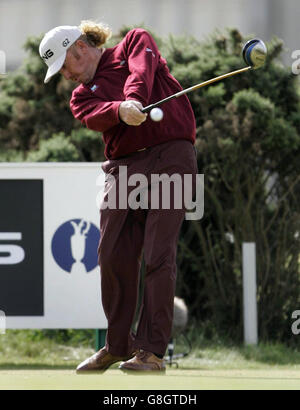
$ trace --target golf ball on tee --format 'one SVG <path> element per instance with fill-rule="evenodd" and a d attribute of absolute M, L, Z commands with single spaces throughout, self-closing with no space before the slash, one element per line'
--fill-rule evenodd
<path fill-rule="evenodd" d="M 153 121 L 157 121 L 157 122 L 162 120 L 163 116 L 163 111 L 159 108 L 153 108 L 150 112 L 150 116 Z"/>

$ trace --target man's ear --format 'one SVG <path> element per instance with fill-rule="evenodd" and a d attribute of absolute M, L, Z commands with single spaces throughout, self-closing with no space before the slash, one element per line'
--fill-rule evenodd
<path fill-rule="evenodd" d="M 77 50 L 82 52 L 85 53 L 87 51 L 88 47 L 88 45 L 83 41 L 79 39 L 75 42 L 75 43 Z"/>

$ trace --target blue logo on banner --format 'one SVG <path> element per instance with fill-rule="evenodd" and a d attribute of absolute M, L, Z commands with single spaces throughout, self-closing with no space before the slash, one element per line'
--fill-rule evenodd
<path fill-rule="evenodd" d="M 66 222 L 57 229 L 52 240 L 51 248 L 53 256 L 57 264 L 64 270 L 71 273 L 75 266 L 82 265 L 85 267 L 86 273 L 91 271 L 98 265 L 98 259 L 97 250 L 100 237 L 100 233 L 97 227 L 90 222 L 83 219 L 74 219 Z"/>

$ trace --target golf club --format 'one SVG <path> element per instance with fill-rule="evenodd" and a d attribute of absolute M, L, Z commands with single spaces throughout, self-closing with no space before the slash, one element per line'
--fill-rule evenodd
<path fill-rule="evenodd" d="M 265 62 L 267 54 L 267 49 L 263 41 L 259 39 L 252 39 L 247 42 L 243 47 L 242 51 L 242 55 L 244 60 L 248 66 L 244 68 L 233 71 L 219 76 L 203 82 L 178 92 L 155 103 L 149 105 L 140 110 L 144 113 L 150 112 L 153 108 L 157 107 L 166 102 L 172 99 L 177 98 L 183 95 L 196 90 L 202 87 L 209 85 L 213 83 L 224 79 L 247 71 L 251 69 L 256 69 L 262 66 Z"/>

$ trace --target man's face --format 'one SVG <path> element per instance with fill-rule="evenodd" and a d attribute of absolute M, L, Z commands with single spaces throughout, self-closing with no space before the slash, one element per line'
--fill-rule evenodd
<path fill-rule="evenodd" d="M 66 58 L 64 64 L 61 69 L 60 72 L 66 80 L 70 80 L 78 83 L 82 83 L 86 84 L 92 80 L 91 75 L 91 66 L 89 60 L 89 56 L 87 48 L 83 46 L 83 47 L 74 46 L 67 51 Z"/>

